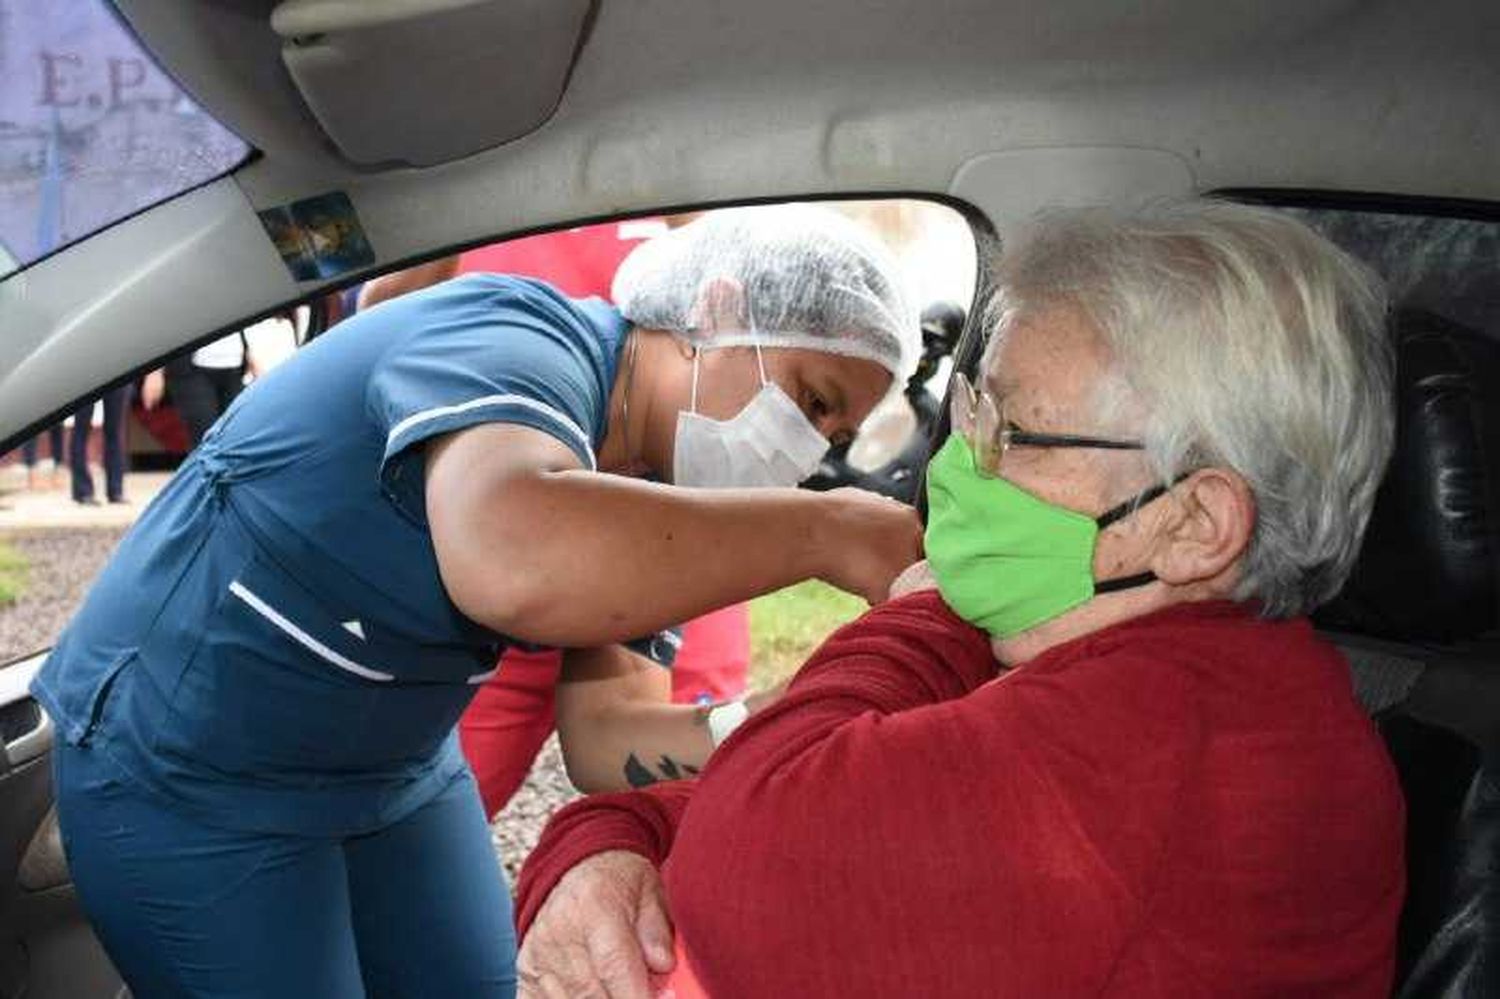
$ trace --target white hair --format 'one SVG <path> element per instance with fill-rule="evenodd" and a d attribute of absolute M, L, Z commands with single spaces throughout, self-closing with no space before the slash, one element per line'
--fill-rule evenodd
<path fill-rule="evenodd" d="M 1242 563 L 1236 598 L 1259 598 L 1268 617 L 1305 613 L 1337 594 L 1353 565 L 1394 440 L 1393 353 L 1385 327 L 1385 292 L 1372 272 L 1299 221 L 1276 210 L 1203 199 L 1156 204 L 1140 210 L 1079 209 L 1048 213 L 1001 259 L 985 325 L 999 339 L 1018 319 L 1059 307 L 1076 307 L 1102 334 L 1113 353 L 1113 375 L 1124 381 L 1146 415 L 1144 428 L 1136 427 L 1163 482 L 1205 465 L 1231 468 L 1248 482 L 1256 503 L 1254 534 Z M 1117 410 L 1120 396 L 1108 376 L 1096 398 Z"/>

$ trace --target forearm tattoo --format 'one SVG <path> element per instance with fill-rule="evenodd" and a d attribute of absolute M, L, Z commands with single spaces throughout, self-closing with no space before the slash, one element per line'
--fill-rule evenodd
<path fill-rule="evenodd" d="M 677 761 L 668 755 L 662 755 L 656 766 L 658 772 L 654 772 L 632 752 L 625 763 L 624 772 L 627 781 L 632 788 L 641 788 L 663 780 L 676 780 L 699 774 L 699 768 Z"/>
<path fill-rule="evenodd" d="M 664 780 L 675 780 L 697 775 L 701 769 L 681 762 L 665 754 L 661 755 L 656 774 L 632 751 L 625 762 L 624 773 L 627 781 L 632 788 L 640 788 Z M 707 729 L 709 715 L 713 708 L 712 704 L 697 704 L 693 713 L 693 720 L 696 725 Z"/>

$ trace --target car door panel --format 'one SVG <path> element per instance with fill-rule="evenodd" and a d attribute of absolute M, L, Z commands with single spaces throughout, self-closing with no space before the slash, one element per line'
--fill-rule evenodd
<path fill-rule="evenodd" d="M 113 999 L 130 994 L 89 926 L 69 875 L 53 802 L 52 765 L 54 726 L 26 689 L 46 655 L 41 653 L 0 668 L 0 834 L 0 869 L 4 876 L 0 897 L 0 999 L 25 995 L 29 999 Z"/>

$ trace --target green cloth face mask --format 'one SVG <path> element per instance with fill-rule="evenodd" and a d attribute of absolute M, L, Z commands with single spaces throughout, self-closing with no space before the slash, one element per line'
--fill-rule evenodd
<path fill-rule="evenodd" d="M 943 598 L 959 616 L 996 637 L 1008 638 L 1052 619 L 1102 593 L 1144 585 L 1157 578 L 1151 572 L 1095 583 L 1092 567 L 1098 531 L 1166 492 L 1166 487 L 1158 484 L 1095 519 L 1042 500 L 1003 479 L 980 474 L 971 447 L 961 434 L 953 433 L 932 460 L 927 473 L 929 512 L 925 536 L 926 555 Z"/>

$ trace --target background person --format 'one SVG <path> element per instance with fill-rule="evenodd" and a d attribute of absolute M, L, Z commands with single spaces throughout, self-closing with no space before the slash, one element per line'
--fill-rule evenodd
<path fill-rule="evenodd" d="M 245 387 L 245 376 L 250 370 L 250 354 L 243 332 L 235 332 L 222 337 L 187 354 L 173 358 L 165 366 L 167 389 L 188 433 L 190 449 L 197 447 L 208 430 Z"/>
<path fill-rule="evenodd" d="M 1405 870 L 1401 790 L 1378 734 L 1355 700 L 1347 664 L 1302 616 L 1337 593 L 1353 564 L 1393 442 L 1392 364 L 1379 285 L 1361 266 L 1292 218 L 1267 209 L 1192 201 L 1133 213 L 1082 211 L 1050 215 L 1001 259 L 979 392 L 955 385 L 954 432 L 928 467 L 927 558 L 893 587 L 894 599 L 834 635 L 794 679 L 784 697 L 739 728 L 697 779 L 584 800 L 558 812 L 523 872 L 518 895 L 523 995 L 648 996 L 647 967 L 663 973 L 676 959 L 716 999 L 768 996 L 1389 996 Z"/>
<path fill-rule="evenodd" d="M 89 461 L 89 443 L 92 432 L 92 420 L 96 401 L 102 410 L 102 453 L 106 497 L 111 504 L 123 504 L 128 502 L 124 489 L 128 460 L 125 450 L 125 423 L 129 401 L 135 386 L 128 383 L 106 391 L 102 396 L 84 403 L 75 410 L 69 442 L 69 460 L 72 500 L 81 505 L 99 505 Z"/>
<path fill-rule="evenodd" d="M 57 490 L 62 484 L 62 470 L 67 460 L 64 444 L 65 428 L 62 423 L 56 423 L 44 431 L 50 447 L 51 472 L 46 488 Z M 39 434 L 25 441 L 21 448 L 22 461 L 26 470 L 26 488 L 31 491 L 40 491 L 43 487 L 38 470 L 40 462 L 40 445 L 44 435 Z"/>

